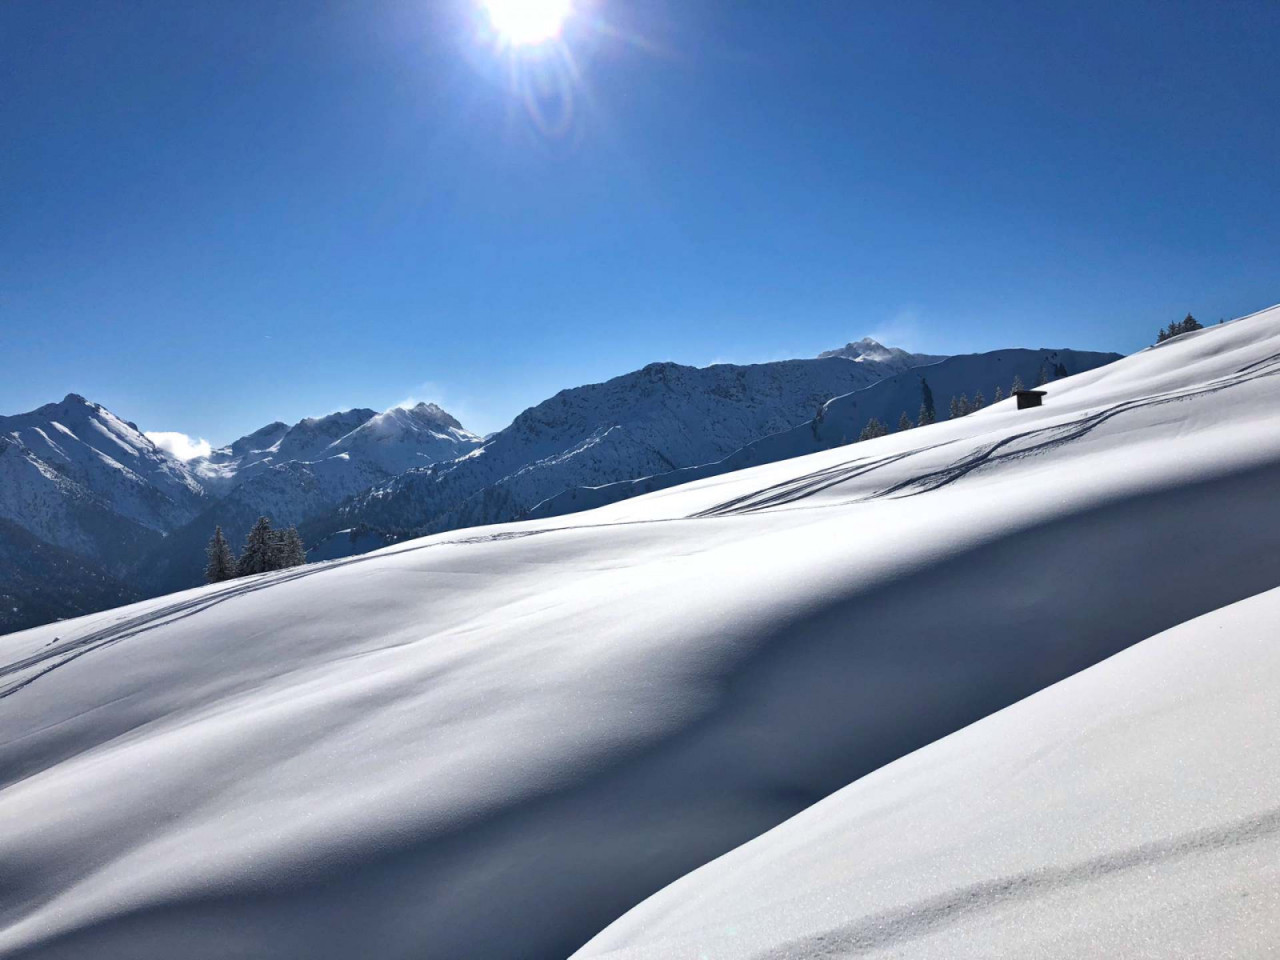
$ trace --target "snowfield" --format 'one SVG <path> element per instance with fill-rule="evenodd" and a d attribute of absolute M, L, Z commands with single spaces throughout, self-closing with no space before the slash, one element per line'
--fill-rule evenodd
<path fill-rule="evenodd" d="M 810 957 L 859 955 L 1263 955 L 1277 934 L 1277 659 L 1269 631 L 1280 586 L 1280 307 L 1049 384 L 1043 408 L 1016 412 L 1011 400 L 954 421 L 699 481 L 576 515 L 443 534 L 369 554 L 169 596 L 0 639 L 0 958 L 505 957 Z"/>
<path fill-rule="evenodd" d="M 675 883 L 621 919 L 575 956 L 636 960 L 643 958 L 984 957 L 1270 957 L 1280 942 L 1280 662 L 1280 590 L 1274 590 L 1178 626 L 861 779 L 764 835 Z"/>

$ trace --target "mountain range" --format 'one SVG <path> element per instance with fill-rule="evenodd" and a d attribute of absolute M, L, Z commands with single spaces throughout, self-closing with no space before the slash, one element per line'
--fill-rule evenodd
<path fill-rule="evenodd" d="M 155 445 L 138 427 L 76 393 L 25 414 L 0 418 L 0 521 L 0 556 L 21 557 L 42 543 L 42 562 L 57 571 L 67 609 L 35 593 L 30 576 L 0 563 L 0 597 L 8 606 L 0 628 L 18 629 L 140 596 L 152 596 L 200 584 L 205 544 L 216 526 L 237 546 L 259 515 L 299 527 L 315 559 L 336 559 L 423 533 L 566 512 L 667 485 L 741 464 L 794 455 L 856 439 L 859 419 L 872 414 L 887 418 L 918 407 L 920 379 L 930 378 L 944 406 L 947 391 L 992 390 L 999 384 L 1085 370 L 1114 360 L 1118 355 L 1069 351 L 1006 351 L 952 358 L 906 352 L 864 338 L 816 358 L 700 368 L 662 361 L 601 383 L 566 389 L 520 414 L 508 427 L 482 439 L 434 403 L 382 411 L 361 407 L 288 424 L 278 420 L 202 457 L 183 463 Z"/>

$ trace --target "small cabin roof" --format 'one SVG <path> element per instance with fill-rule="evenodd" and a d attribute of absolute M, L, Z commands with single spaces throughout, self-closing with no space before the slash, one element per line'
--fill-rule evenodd
<path fill-rule="evenodd" d="M 1046 391 L 1040 390 L 1024 390 L 1013 391 L 1013 396 L 1017 397 L 1024 396 L 1032 396 L 1041 397 L 1046 395 Z"/>

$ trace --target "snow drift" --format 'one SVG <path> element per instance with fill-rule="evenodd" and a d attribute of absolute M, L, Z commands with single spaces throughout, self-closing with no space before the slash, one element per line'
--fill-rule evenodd
<path fill-rule="evenodd" d="M 771 831 L 670 886 L 611 926 L 574 957 L 627 960 L 876 956 L 991 957 L 1272 956 L 1280 936 L 1280 725 L 1280 648 L 1274 637 L 1280 618 L 1280 590 L 1273 590 L 1183 624 L 873 773 Z"/>
<path fill-rule="evenodd" d="M 1152 635 L 1280 584 L 1275 490 L 1280 479 L 1280 309 L 1269 310 L 1049 385 L 1044 408 L 1018 412 L 1006 401 L 969 417 L 673 488 L 576 516 L 443 534 L 371 554 L 176 595 L 0 639 L 0 859 L 4 864 L 0 957 L 564 957 L 658 889 L 803 810 L 857 778 Z M 661 905 L 591 946 L 650 948 L 636 936 L 668 909 Z M 815 907 L 761 949 L 838 924 Z M 1237 771 L 1253 788 L 1263 810 L 1266 767 Z M 1063 868 L 1076 854 L 1045 839 L 1042 855 Z M 883 908 L 953 888 L 945 878 Z"/>

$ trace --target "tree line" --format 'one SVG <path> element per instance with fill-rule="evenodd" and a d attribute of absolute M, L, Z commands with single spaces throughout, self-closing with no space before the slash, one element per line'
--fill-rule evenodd
<path fill-rule="evenodd" d="M 249 532 L 239 558 L 235 556 L 223 534 L 221 526 L 217 526 L 206 548 L 207 562 L 204 577 L 209 584 L 245 576 L 301 565 L 307 562 L 304 544 L 295 527 L 291 526 L 286 529 L 273 529 L 268 517 L 260 516 Z"/>
<path fill-rule="evenodd" d="M 1156 343 L 1160 343 L 1179 335 L 1197 330 L 1203 329 L 1203 325 L 1198 322 L 1189 312 L 1182 321 L 1172 322 L 1165 328 L 1159 330 Z"/>

